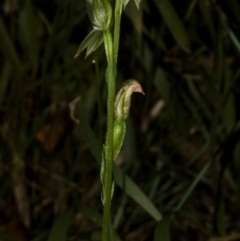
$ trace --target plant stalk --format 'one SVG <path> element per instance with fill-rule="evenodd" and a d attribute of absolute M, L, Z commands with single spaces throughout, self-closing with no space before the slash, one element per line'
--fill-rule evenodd
<path fill-rule="evenodd" d="M 107 130 L 105 148 L 105 160 L 104 183 L 104 196 L 103 221 L 102 241 L 109 241 L 110 237 L 111 217 L 111 202 L 112 194 L 113 176 L 112 171 L 114 162 L 113 157 L 114 150 L 113 149 L 113 141 L 114 119 L 114 111 L 115 91 L 117 71 L 116 67 L 118 55 L 119 38 L 120 32 L 120 22 L 122 10 L 122 0 L 117 0 L 115 3 L 114 29 L 114 39 L 112 36 L 110 29 L 104 30 L 103 35 L 104 42 L 106 55 L 108 64 L 106 72 L 106 79 L 108 88 L 107 109 Z"/>
<path fill-rule="evenodd" d="M 117 65 L 118 55 L 119 46 L 120 32 L 121 17 L 122 11 L 122 7 L 123 5 L 122 0 L 117 0 L 115 4 L 115 11 L 114 28 L 114 60 L 116 65 Z"/>
<path fill-rule="evenodd" d="M 107 131 L 105 149 L 105 170 L 104 183 L 105 187 L 104 192 L 105 190 L 104 198 L 105 196 L 104 205 L 103 220 L 103 224 L 102 241 L 109 241 L 110 232 L 111 212 L 111 204 L 112 188 L 112 184 L 113 180 L 112 179 L 113 157 L 113 139 L 114 117 L 114 108 L 115 90 L 116 68 L 114 61 L 113 52 L 113 45 L 112 36 L 110 30 L 105 30 L 103 33 L 104 38 L 104 42 L 108 65 L 106 72 L 106 79 L 108 88 L 107 111 L 108 109 L 107 118 Z"/>

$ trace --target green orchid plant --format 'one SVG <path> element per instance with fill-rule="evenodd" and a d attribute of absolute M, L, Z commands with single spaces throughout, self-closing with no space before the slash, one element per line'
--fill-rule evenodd
<path fill-rule="evenodd" d="M 115 97 L 115 89 L 117 73 L 117 65 L 119 42 L 121 15 L 123 10 L 130 0 L 116 0 L 112 7 L 110 0 L 86 0 L 88 14 L 93 26 L 93 29 L 82 42 L 79 47 L 74 58 L 78 57 L 81 52 L 86 49 L 86 57 L 93 52 L 104 42 L 105 51 L 107 60 L 107 65 L 105 77 L 106 79 L 108 89 L 107 106 L 107 127 L 106 140 L 102 150 L 102 159 L 100 176 L 101 178 L 103 189 L 102 193 L 103 213 L 103 224 L 102 241 L 110 241 L 111 213 L 111 201 L 114 189 L 113 175 L 112 171 L 114 162 L 117 158 L 121 149 L 123 143 L 126 130 L 125 122 L 128 116 L 131 100 L 131 96 L 133 92 L 138 92 L 144 94 L 141 85 L 135 80 L 129 80 L 124 83 Z M 134 0 L 138 8 L 141 0 Z"/>

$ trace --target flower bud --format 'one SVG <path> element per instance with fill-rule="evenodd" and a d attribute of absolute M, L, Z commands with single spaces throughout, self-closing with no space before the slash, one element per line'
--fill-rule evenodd
<path fill-rule="evenodd" d="M 144 93 L 140 84 L 135 80 L 129 79 L 131 80 L 126 81 L 123 85 L 119 92 L 117 93 L 115 101 L 115 120 L 120 121 L 124 121 L 127 119 L 131 102 L 131 96 L 133 92 L 138 92 L 143 94 L 144 96 Z"/>
<path fill-rule="evenodd" d="M 127 119 L 131 102 L 131 96 L 133 92 L 138 92 L 144 94 L 144 93 L 141 86 L 137 81 L 133 80 L 127 80 L 123 85 L 119 92 L 117 93 L 115 101 L 115 116 L 114 120 L 113 141 L 113 155 L 114 161 L 117 159 L 123 143 L 126 131 L 125 119 L 126 120 Z"/>
<path fill-rule="evenodd" d="M 110 3 L 109 0 L 87 0 L 87 8 L 89 17 L 95 27 L 103 30 L 109 28 L 111 22 L 112 16 L 112 8 Z"/>

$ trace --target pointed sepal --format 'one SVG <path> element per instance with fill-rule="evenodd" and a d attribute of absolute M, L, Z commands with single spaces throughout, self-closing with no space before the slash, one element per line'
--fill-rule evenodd
<path fill-rule="evenodd" d="M 139 5 L 141 1 L 142 0 L 134 0 L 137 7 L 139 10 Z"/>
<path fill-rule="evenodd" d="M 96 50 L 103 42 L 103 38 L 102 31 L 100 29 L 94 28 L 87 36 L 82 42 L 79 47 L 74 57 L 75 58 L 77 58 L 84 49 L 86 49 L 86 53 L 85 58 L 90 54 Z"/>
<path fill-rule="evenodd" d="M 127 3 L 128 5 L 129 0 L 123 0 L 123 7 L 126 8 Z M 137 7 L 139 10 L 139 5 L 141 1 L 142 0 L 134 0 Z"/>

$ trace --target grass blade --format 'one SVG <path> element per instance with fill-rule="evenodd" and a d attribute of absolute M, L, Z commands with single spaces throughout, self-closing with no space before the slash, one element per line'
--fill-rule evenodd
<path fill-rule="evenodd" d="M 70 211 L 61 215 L 55 222 L 52 228 L 49 236 L 48 241 L 64 241 L 66 240 L 67 232 L 70 222 L 71 217 L 72 215 L 71 211 Z"/>
<path fill-rule="evenodd" d="M 162 219 L 162 215 L 151 201 L 142 191 L 128 176 L 123 173 L 121 169 L 115 166 L 114 166 L 113 170 L 114 174 L 114 179 L 118 186 L 119 186 L 134 200 L 146 211 L 157 221 L 159 221 Z"/>
<path fill-rule="evenodd" d="M 187 52 L 189 53 L 190 51 L 190 42 L 188 36 L 188 35 L 181 20 L 177 14 L 174 8 L 169 0 L 160 0 L 162 1 L 155 0 L 155 2 L 165 22 L 169 28 L 170 31 L 174 38 L 182 49 Z"/>
<path fill-rule="evenodd" d="M 36 14 L 34 14 L 34 10 L 32 5 L 30 1 L 29 0 L 25 2 L 25 5 L 20 15 L 20 27 L 23 34 L 24 39 L 27 45 L 29 52 L 29 56 L 31 60 L 32 65 L 36 70 L 38 63 L 38 53 L 39 45 L 36 31 L 37 29 L 37 23 L 38 19 L 36 18 Z"/>
<path fill-rule="evenodd" d="M 119 167 L 115 166 L 114 167 L 114 179 L 117 185 L 124 189 L 127 194 L 132 198 L 146 211 L 157 221 L 160 221 L 162 217 L 161 213 L 160 213 L 151 201 L 134 182 L 125 174 L 123 172 Z M 84 118 L 85 115 L 83 109 L 82 107 L 80 112 L 82 117 L 80 120 L 83 132 L 89 145 L 89 148 L 93 155 L 100 164 L 101 162 L 101 145 L 99 141 L 96 137 L 92 129 L 89 124 Z"/>
<path fill-rule="evenodd" d="M 165 241 L 169 241 L 171 240 L 170 235 L 170 224 L 171 220 L 170 216 L 165 216 L 167 217 L 164 217 L 161 221 L 156 224 L 154 235 L 154 241 L 160 241 L 158 240 Z"/>
<path fill-rule="evenodd" d="M 209 160 L 211 161 L 208 161 L 196 177 L 185 193 L 175 209 L 173 210 L 176 212 L 181 209 L 181 208 L 184 204 L 189 196 L 190 196 L 194 189 L 201 180 L 204 175 L 205 175 L 211 164 L 213 159 Z"/>
<path fill-rule="evenodd" d="M 161 95 L 166 102 L 168 105 L 169 103 L 169 99 L 171 91 L 171 87 L 169 82 L 162 68 L 157 68 L 154 79 L 154 84 L 157 90 Z"/>
<path fill-rule="evenodd" d="M 238 51 L 240 52 L 240 43 L 237 37 L 230 27 L 228 25 L 226 22 L 227 21 L 222 20 L 222 23 L 224 27 L 227 31 L 229 35 L 230 38 Z"/>
<path fill-rule="evenodd" d="M 94 209 L 88 207 L 81 204 L 78 207 L 78 211 L 83 214 L 83 215 L 87 217 L 100 227 L 102 227 L 102 216 Z"/>
<path fill-rule="evenodd" d="M 0 49 L 5 57 L 5 58 L 9 60 L 16 70 L 20 72 L 21 69 L 20 64 L 20 60 L 18 55 L 14 47 L 13 41 L 12 40 L 6 29 L 6 28 L 0 17 L 0 37 L 1 35 L 0 42 Z"/>

